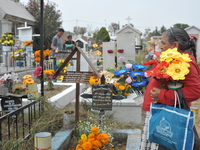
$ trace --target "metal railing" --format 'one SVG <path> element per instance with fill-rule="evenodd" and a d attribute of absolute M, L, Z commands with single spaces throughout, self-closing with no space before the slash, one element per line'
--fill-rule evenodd
<path fill-rule="evenodd" d="M 22 140 L 28 138 L 30 135 L 31 127 L 34 122 L 41 116 L 41 102 L 40 100 L 36 100 L 26 105 L 21 107 L 18 109 L 11 112 L 0 117 L 0 139 L 1 147 L 6 141 L 11 140 L 17 140 L 21 139 Z"/>

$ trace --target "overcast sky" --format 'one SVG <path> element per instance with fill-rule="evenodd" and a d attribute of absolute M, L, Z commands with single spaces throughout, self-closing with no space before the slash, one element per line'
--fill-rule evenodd
<path fill-rule="evenodd" d="M 63 22 L 63 28 L 67 31 L 73 31 L 73 27 L 77 25 L 83 27 L 92 26 L 92 30 L 98 27 L 106 26 L 107 27 L 113 22 L 117 23 L 119 22 L 121 26 L 128 23 L 126 19 L 129 16 L 133 19 L 130 21 L 134 26 L 136 28 L 142 32 L 147 28 L 154 30 L 156 26 L 159 28 L 163 25 L 168 28 L 176 23 L 185 23 L 190 25 L 194 25 L 200 28 L 200 0 L 49 0 L 54 2 L 58 5 L 57 9 L 61 10 L 62 14 Z M 25 4 L 30 0 L 19 0 Z"/>

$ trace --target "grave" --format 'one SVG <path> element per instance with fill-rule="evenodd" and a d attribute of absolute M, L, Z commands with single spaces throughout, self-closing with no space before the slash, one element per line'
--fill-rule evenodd
<path fill-rule="evenodd" d="M 113 95 L 112 106 L 112 107 L 109 111 L 105 111 L 105 114 L 109 116 L 112 115 L 114 120 L 121 122 L 127 123 L 142 124 L 142 109 L 141 105 L 143 100 L 143 95 L 137 96 L 137 94 L 133 93 L 128 96 L 128 98 L 120 100 L 114 97 L 116 95 Z M 92 96 L 85 98 L 85 96 L 81 97 L 85 94 L 92 95 L 92 88 L 90 87 L 84 92 L 79 99 L 80 99 L 80 103 L 86 102 L 87 105 L 91 105 L 91 107 L 93 103 L 92 99 Z M 74 99 L 71 103 L 71 105 L 75 105 L 75 101 Z"/>
<path fill-rule="evenodd" d="M 136 47 L 140 46 L 141 42 L 141 37 L 142 33 L 131 25 L 130 22 L 131 18 L 129 17 L 127 18 L 128 22 L 129 23 L 116 32 L 116 41 L 106 42 L 103 43 L 103 70 L 113 66 L 116 61 L 115 58 L 116 55 L 118 60 L 123 57 L 123 62 L 128 62 L 126 61 L 131 60 L 135 61 L 136 49 L 139 49 Z M 116 50 L 122 49 L 125 50 L 121 53 L 118 52 L 108 53 L 108 50 Z"/>

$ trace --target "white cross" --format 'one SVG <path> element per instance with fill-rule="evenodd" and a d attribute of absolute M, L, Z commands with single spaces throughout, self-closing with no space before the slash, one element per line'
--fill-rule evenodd
<path fill-rule="evenodd" d="M 130 24 L 130 20 L 133 20 L 128 16 L 129 17 L 125 20 L 128 20 L 128 24 Z"/>

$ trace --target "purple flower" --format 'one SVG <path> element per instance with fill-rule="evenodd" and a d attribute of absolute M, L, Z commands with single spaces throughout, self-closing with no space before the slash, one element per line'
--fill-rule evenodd
<path fill-rule="evenodd" d="M 132 64 L 126 64 L 126 66 L 125 64 L 126 68 L 130 69 L 131 67 L 132 69 Z"/>
<path fill-rule="evenodd" d="M 128 79 L 127 77 L 125 81 L 128 83 L 131 83 L 132 81 L 131 77 L 128 77 Z"/>

